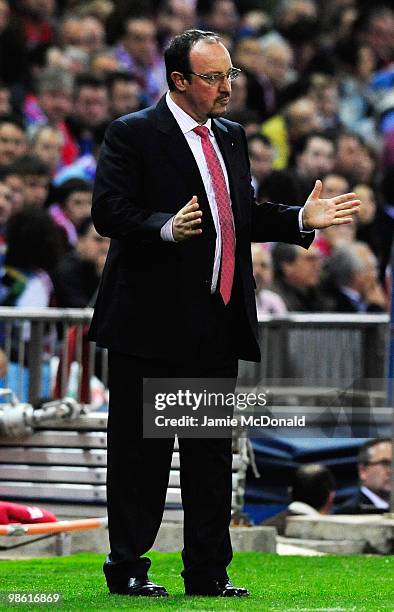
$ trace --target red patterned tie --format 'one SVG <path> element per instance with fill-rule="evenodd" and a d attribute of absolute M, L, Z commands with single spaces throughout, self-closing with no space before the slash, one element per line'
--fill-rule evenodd
<path fill-rule="evenodd" d="M 235 259 L 235 238 L 231 206 L 224 175 L 218 156 L 210 140 L 208 127 L 202 126 L 197 126 L 193 131 L 201 137 L 202 148 L 204 153 L 211 178 L 218 212 L 222 243 L 221 269 L 220 276 L 220 293 L 225 304 L 229 303 L 233 283 Z"/>

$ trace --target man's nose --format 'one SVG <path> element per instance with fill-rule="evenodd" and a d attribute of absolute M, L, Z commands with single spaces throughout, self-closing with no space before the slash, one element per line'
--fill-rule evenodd
<path fill-rule="evenodd" d="M 220 82 L 220 90 L 221 92 L 225 92 L 229 94 L 231 93 L 232 87 L 230 78 L 226 77 L 223 77 Z"/>

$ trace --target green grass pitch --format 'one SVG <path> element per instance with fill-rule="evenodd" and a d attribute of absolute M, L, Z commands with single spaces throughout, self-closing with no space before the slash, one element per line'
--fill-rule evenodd
<path fill-rule="evenodd" d="M 6 599 L 6 592 L 61 593 L 62 604 L 39 606 L 32 604 L 20 604 L 14 607 L 32 610 L 44 609 L 78 610 L 82 611 L 127 609 L 187 612 L 191 610 L 203 610 L 207 611 L 226 610 L 301 612 L 313 611 L 334 612 L 394 611 L 394 557 L 380 556 L 357 556 L 289 557 L 258 553 L 236 553 L 229 572 L 234 584 L 247 587 L 252 595 L 248 598 L 238 599 L 187 597 L 183 595 L 183 582 L 180 576 L 181 564 L 179 554 L 149 553 L 152 560 L 151 579 L 166 586 L 171 596 L 167 599 L 133 598 L 108 594 L 102 573 L 103 555 L 83 553 L 67 557 L 24 560 L 0 560 L 0 610 L 11 609 Z"/>

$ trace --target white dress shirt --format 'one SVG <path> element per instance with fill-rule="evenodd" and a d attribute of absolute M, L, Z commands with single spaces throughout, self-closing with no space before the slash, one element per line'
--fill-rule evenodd
<path fill-rule="evenodd" d="M 367 497 L 368 497 L 374 506 L 379 509 L 387 509 L 390 507 L 389 506 L 388 502 L 384 500 L 379 496 L 368 488 L 362 485 L 361 489 L 362 493 Z"/>
<path fill-rule="evenodd" d="M 211 177 L 202 147 L 201 137 L 193 131 L 194 128 L 201 125 L 174 102 L 168 90 L 166 97 L 166 102 L 170 111 L 173 115 L 181 130 L 193 154 L 200 172 L 207 196 L 216 231 L 216 243 L 211 288 L 211 293 L 215 292 L 218 282 L 220 268 L 222 245 L 218 211 Z M 228 192 L 230 205 L 231 201 L 228 176 L 225 164 L 211 127 L 211 119 L 209 118 L 204 125 L 209 131 L 209 138 L 216 152 L 222 168 Z M 172 228 L 174 216 L 161 228 L 160 236 L 164 241 L 175 241 L 173 235 Z M 299 223 L 300 231 L 304 231 L 302 223 L 302 208 L 299 214 Z"/>
<path fill-rule="evenodd" d="M 211 288 L 212 294 L 216 290 L 220 268 L 222 245 L 218 211 L 211 177 L 203 150 L 201 137 L 193 131 L 195 127 L 202 125 L 197 122 L 174 102 L 171 97 L 169 92 L 167 92 L 166 101 L 169 108 L 184 135 L 189 146 L 193 154 L 200 172 L 207 196 L 216 231 L 216 241 L 214 261 Z M 208 119 L 204 125 L 209 131 L 209 137 L 220 162 L 223 172 L 228 192 L 230 203 L 231 204 L 228 175 L 224 161 L 211 127 L 211 119 Z M 161 237 L 165 240 L 174 240 L 172 232 L 172 228 L 173 218 L 165 224 L 161 230 Z"/>

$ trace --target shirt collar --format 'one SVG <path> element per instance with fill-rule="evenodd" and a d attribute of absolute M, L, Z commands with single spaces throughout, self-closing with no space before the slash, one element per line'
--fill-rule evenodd
<path fill-rule="evenodd" d="M 166 95 L 166 102 L 170 111 L 173 115 L 179 126 L 183 134 L 186 134 L 194 130 L 193 129 L 201 124 L 197 123 L 194 119 L 176 104 L 171 97 L 169 90 Z M 210 136 L 214 135 L 211 128 L 211 117 L 203 125 L 208 128 Z"/>
<path fill-rule="evenodd" d="M 383 509 L 388 509 L 389 506 L 388 503 L 375 493 L 373 492 L 368 488 L 362 485 L 361 490 L 364 495 L 369 498 L 376 508 Z"/>

